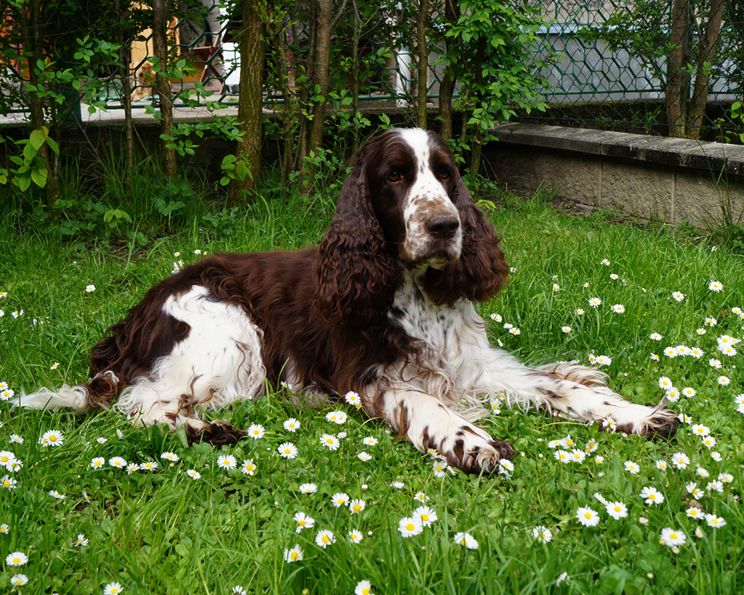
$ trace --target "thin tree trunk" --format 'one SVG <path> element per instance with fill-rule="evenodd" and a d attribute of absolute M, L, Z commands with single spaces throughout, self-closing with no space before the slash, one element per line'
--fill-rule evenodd
<path fill-rule="evenodd" d="M 298 154 L 296 162 L 299 168 L 302 169 L 304 158 L 308 156 L 309 152 L 308 147 L 308 133 L 310 121 L 304 114 L 309 98 L 309 90 L 314 79 L 316 47 L 316 40 L 317 18 L 311 18 L 308 38 L 310 41 L 305 68 L 306 83 L 302 85 L 299 102 L 300 108 L 300 120 L 298 146 Z"/>
<path fill-rule="evenodd" d="M 711 65 L 714 59 L 719 39 L 724 8 L 724 0 L 712 0 L 705 30 L 698 48 L 698 60 L 697 71 L 690 106 L 690 127 L 688 131 L 688 137 L 694 139 L 699 138 L 707 104 L 707 100 L 710 86 L 710 78 L 706 63 Z"/>
<path fill-rule="evenodd" d="M 428 17 L 429 0 L 420 0 L 419 9 L 417 17 L 417 59 L 418 65 L 417 102 L 417 118 L 418 128 L 427 129 L 427 108 L 426 104 L 427 100 L 428 80 L 428 56 L 426 38 L 426 25 Z"/>
<path fill-rule="evenodd" d="M 39 82 L 37 62 L 43 61 L 43 44 L 45 36 L 44 29 L 40 22 L 41 13 L 40 0 L 30 0 L 27 6 L 21 4 L 15 11 L 15 19 L 21 28 L 24 42 L 24 50 L 27 54 L 26 61 L 31 85 L 38 86 Z M 45 143 L 39 148 L 37 155 L 44 160 L 47 172 L 47 178 L 44 188 L 46 196 L 49 216 L 53 218 L 54 214 L 52 209 L 59 197 L 58 162 Z M 32 130 L 40 130 L 46 123 L 44 118 L 43 101 L 36 92 L 31 91 L 27 94 L 29 103 L 31 124 Z"/>
<path fill-rule="evenodd" d="M 173 113 L 171 84 L 167 75 L 168 65 L 167 32 L 168 17 L 170 13 L 169 6 L 169 0 L 152 0 L 153 25 L 152 29 L 153 51 L 160 68 L 156 75 L 156 88 L 159 98 L 161 117 L 161 136 L 173 138 Z M 175 178 L 177 174 L 176 151 L 165 146 L 172 141 L 162 139 L 162 147 L 164 159 L 165 175 L 170 178 Z"/>
<path fill-rule="evenodd" d="M 475 132 L 473 136 L 473 144 L 471 152 L 471 162 L 470 173 L 474 175 L 478 174 L 480 166 L 481 148 L 482 134 L 480 125 L 476 124 L 475 128 Z M 482 67 L 485 56 L 485 52 L 487 40 L 482 35 L 478 42 L 476 53 L 474 68 L 475 74 L 475 80 L 481 90 L 484 85 L 482 71 Z"/>
<path fill-rule="evenodd" d="M 281 174 L 282 184 L 285 185 L 288 181 L 293 159 L 292 124 L 294 117 L 294 101 L 289 81 L 289 75 L 285 50 L 281 40 L 283 28 L 272 37 L 273 50 L 279 83 L 283 99 L 283 108 L 281 112 L 282 126 L 282 145 Z"/>
<path fill-rule="evenodd" d="M 125 137 L 125 154 L 124 193 L 128 196 L 131 192 L 132 181 L 134 170 L 134 141 L 131 102 L 130 65 L 131 60 L 122 25 L 117 28 L 117 41 L 120 46 L 119 53 L 119 74 L 122 87 L 121 96 L 125 119 L 124 127 Z M 125 16 L 121 8 L 121 0 L 115 0 L 114 8 L 117 19 L 122 22 Z"/>
<path fill-rule="evenodd" d="M 243 180 L 233 179 L 230 184 L 228 200 L 228 205 L 232 206 L 249 201 L 249 193 L 255 186 L 259 178 L 262 138 L 262 80 L 264 56 L 263 31 L 263 21 L 266 11 L 265 0 L 244 0 L 243 9 L 243 20 L 240 45 L 241 64 L 240 81 L 240 91 L 238 111 L 239 128 L 243 136 L 237 147 L 236 157 L 246 159 L 250 173 Z"/>
<path fill-rule="evenodd" d="M 682 91 L 686 88 L 685 81 L 686 74 L 684 68 L 687 61 L 686 50 L 689 24 L 688 20 L 690 12 L 689 0 L 674 0 L 672 18 L 670 40 L 672 49 L 668 58 L 667 73 L 667 84 L 664 90 L 665 100 L 670 137 L 683 138 L 685 134 L 685 124 L 684 120 L 685 106 L 685 98 Z"/>
<path fill-rule="evenodd" d="M 353 153 L 355 153 L 359 147 L 359 142 L 360 124 L 357 115 L 359 112 L 359 90 L 360 86 L 359 73 L 359 62 L 358 51 L 361 29 L 361 23 L 356 0 L 352 0 L 352 9 L 354 14 L 353 21 L 352 52 L 352 66 L 351 70 L 352 80 L 352 109 L 354 121 L 353 132 Z"/>
<path fill-rule="evenodd" d="M 439 101 L 439 113 L 441 122 L 440 135 L 444 140 L 448 140 L 453 137 L 452 110 L 452 98 L 457 78 L 457 73 L 453 64 L 445 66 L 443 77 L 440 84 Z M 445 0 L 445 22 L 449 24 L 453 24 L 457 22 L 459 12 L 455 0 Z M 453 38 L 445 37 L 445 55 L 450 55 L 457 42 Z"/>
<path fill-rule="evenodd" d="M 313 151 L 320 147 L 322 143 L 324 123 L 329 81 L 330 40 L 332 29 L 332 8 L 333 0 L 317 0 L 318 8 L 318 14 L 316 34 L 316 56 L 314 74 L 311 85 L 317 90 L 318 101 L 313 106 L 308 143 L 308 151 Z"/>

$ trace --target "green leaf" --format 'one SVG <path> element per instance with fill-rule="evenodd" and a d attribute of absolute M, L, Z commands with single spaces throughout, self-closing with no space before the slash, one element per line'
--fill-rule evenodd
<path fill-rule="evenodd" d="M 29 140 L 31 146 L 37 151 L 44 144 L 47 134 L 45 130 L 41 129 L 32 130 Z"/>
<path fill-rule="evenodd" d="M 48 175 L 48 171 L 45 169 L 32 169 L 31 172 L 31 178 L 34 183 L 40 188 L 44 187 L 46 183 Z"/>

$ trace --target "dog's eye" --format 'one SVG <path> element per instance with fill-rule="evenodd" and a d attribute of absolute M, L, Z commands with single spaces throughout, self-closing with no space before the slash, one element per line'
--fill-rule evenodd
<path fill-rule="evenodd" d="M 450 174 L 449 170 L 445 169 L 441 169 L 443 170 L 440 170 L 439 175 L 440 179 L 445 180 L 449 179 L 450 178 Z"/>
<path fill-rule="evenodd" d="M 400 180 L 401 176 L 399 172 L 394 170 L 390 172 L 387 179 L 392 182 L 396 182 Z"/>

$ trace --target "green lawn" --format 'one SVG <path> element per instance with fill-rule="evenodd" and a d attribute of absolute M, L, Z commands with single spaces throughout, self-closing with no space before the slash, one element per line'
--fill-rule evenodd
<path fill-rule="evenodd" d="M 23 593 L 98 594 L 115 582 L 124 594 L 231 593 L 237 585 L 252 593 L 353 593 L 359 581 L 370 580 L 373 593 L 737 593 L 744 590 L 742 485 L 744 418 L 734 398 L 744 392 L 742 344 L 732 344 L 738 355 L 723 355 L 716 340 L 725 335 L 741 339 L 743 321 L 735 308 L 744 308 L 744 263 L 741 258 L 706 246 L 680 245 L 668 234 L 561 215 L 540 201 L 510 201 L 492 214 L 513 272 L 507 290 L 480 308 L 494 345 L 499 341 L 530 364 L 605 356 L 612 388 L 638 403 L 658 403 L 665 394 L 659 379 L 666 376 L 679 393 L 692 387 L 696 396 L 682 396 L 670 406 L 689 417 L 672 441 L 652 442 L 546 416 L 543 412 L 505 409 L 481 423 L 496 437 L 510 440 L 519 452 L 510 479 L 435 473 L 435 461 L 389 433 L 384 425 L 342 405 L 324 410 L 293 410 L 279 393 L 214 414 L 240 427 L 261 424 L 266 434 L 220 451 L 203 444 L 189 449 L 180 435 L 132 428 L 114 412 L 68 413 L 11 410 L 9 402 L 0 403 L 0 448 L 23 463 L 20 470 L 1 472 L 13 489 L 0 488 L 0 586 L 8 591 L 12 576 L 26 575 L 28 583 L 14 588 Z M 177 262 L 200 259 L 193 251 L 289 249 L 318 242 L 331 217 L 332 203 L 318 199 L 304 209 L 266 200 L 236 218 L 225 217 L 209 226 L 200 220 L 181 233 L 132 252 L 103 244 L 65 243 L 38 236 L 18 237 L 9 217 L 0 236 L 0 333 L 0 379 L 14 392 L 83 381 L 89 348 Z M 422 505 L 418 493 L 438 518 L 418 535 L 403 537 L 398 523 Z M 332 496 L 342 493 L 365 502 L 360 513 L 332 503 Z M 157 462 L 155 470 L 116 468 L 109 463 L 115 456 L 136 464 Z M 555 452 L 588 449 L 584 462 L 559 462 Z M 576 519 L 582 506 L 598 513 L 598 525 L 586 528 Z M 623 504 L 628 515 L 614 520 L 598 497 Z M 664 356 L 665 347 L 699 348 L 704 355 Z M 693 430 L 693 423 L 706 426 L 717 443 L 709 448 Z M 640 494 L 645 487 L 657 489 L 664 502 L 647 504 Z M 320 436 L 327 433 L 341 438 L 337 451 L 321 447 Z M 297 458 L 283 459 L 276 450 L 287 441 L 297 446 Z M 60 446 L 41 446 L 40 439 L 51 430 L 61 435 Z M 674 529 L 679 546 L 659 543 L 664 528 Z M 298 532 L 295 514 L 312 516 L 315 525 Z M 342 409 L 349 415 L 341 426 L 327 419 L 328 412 Z M 474 550 L 454 542 L 465 531 L 478 543 Z M 325 529 L 335 536 L 325 548 L 316 545 L 316 536 Z M 220 468 L 219 455 L 233 455 L 237 469 Z M 286 563 L 285 551 L 300 547 L 303 559 Z M 690 461 L 684 470 L 674 466 L 675 454 L 684 453 Z M 546 544 L 532 534 L 542 526 L 553 536 Z M 693 481 L 705 494 L 696 498 L 685 487 Z M 283 427 L 289 417 L 300 421 L 293 433 Z M 240 471 L 246 459 L 255 466 L 251 476 Z M 302 493 L 301 484 L 315 484 L 315 493 Z M 520 328 L 520 335 L 509 334 L 504 322 Z M 721 292 L 708 289 L 712 280 L 723 285 Z M 603 302 L 595 309 L 588 301 L 595 296 Z M 11 566 L 14 552 L 24 565 Z M 354 544 L 350 531 L 363 537 Z M 687 516 L 692 506 L 700 518 Z"/>

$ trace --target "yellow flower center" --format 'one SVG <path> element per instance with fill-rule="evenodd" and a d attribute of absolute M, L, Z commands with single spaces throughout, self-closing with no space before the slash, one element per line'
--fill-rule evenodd
<path fill-rule="evenodd" d="M 358 512 L 359 511 L 361 510 L 361 506 L 357 504 L 355 505 L 354 505 L 353 509 Z"/>
<path fill-rule="evenodd" d="M 292 552 L 291 555 L 292 560 L 296 560 L 298 558 L 299 554 L 296 552 Z"/>
<path fill-rule="evenodd" d="M 366 588 L 362 589 L 362 594 L 364 595 L 368 595 L 370 594 L 370 590 Z"/>
<path fill-rule="evenodd" d="M 671 533 L 670 536 L 671 539 L 677 539 L 678 537 L 676 533 Z"/>
<path fill-rule="evenodd" d="M 330 540 L 328 536 L 327 535 L 323 535 L 325 536 L 322 536 L 322 540 L 324 543 L 328 543 Z"/>
<path fill-rule="evenodd" d="M 406 523 L 406 529 L 409 531 L 413 531 L 415 527 L 416 526 L 412 523 L 408 523 L 407 525 Z"/>
<path fill-rule="evenodd" d="M 587 511 L 584 515 L 586 519 L 590 519 L 592 518 L 592 514 L 588 512 Z"/>
<path fill-rule="evenodd" d="M 428 521 L 429 519 L 429 515 L 425 514 L 423 514 L 422 513 L 421 518 L 424 521 Z"/>

